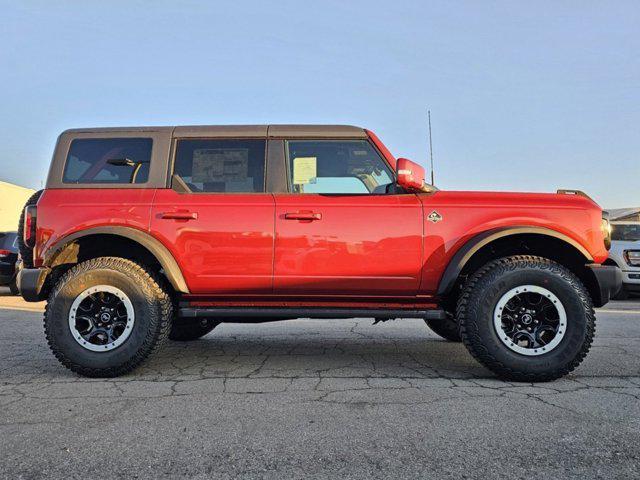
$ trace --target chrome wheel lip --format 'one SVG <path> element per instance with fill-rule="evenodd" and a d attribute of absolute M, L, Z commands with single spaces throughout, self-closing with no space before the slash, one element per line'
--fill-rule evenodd
<path fill-rule="evenodd" d="M 72 336 L 77 343 L 85 349 L 95 352 L 108 352 L 122 345 L 128 338 L 132 332 L 135 321 L 135 314 L 132 302 L 126 294 L 118 288 L 110 285 L 97 285 L 88 288 L 79 294 L 75 299 L 71 306 L 68 317 L 68 323 Z M 76 327 L 76 314 L 81 303 L 91 294 L 103 292 L 109 293 L 117 297 L 123 304 L 127 313 L 127 318 L 124 329 L 121 335 L 112 342 L 104 345 L 93 344 L 86 340 L 81 333 Z"/>
<path fill-rule="evenodd" d="M 494 310 L 493 318 L 495 331 L 500 341 L 512 351 L 527 356 L 538 356 L 546 354 L 555 349 L 560 343 L 566 334 L 567 320 L 566 310 L 558 297 L 546 288 L 535 285 L 522 285 L 511 289 L 500 298 Z M 554 338 L 547 344 L 541 347 L 533 348 L 522 347 L 514 343 L 512 339 L 505 333 L 502 327 L 502 321 L 501 316 L 504 308 L 510 300 L 523 293 L 537 293 L 550 300 L 558 313 L 559 321 L 559 326 Z"/>

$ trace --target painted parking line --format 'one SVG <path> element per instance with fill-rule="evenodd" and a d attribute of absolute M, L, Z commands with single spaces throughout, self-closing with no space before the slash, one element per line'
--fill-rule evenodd
<path fill-rule="evenodd" d="M 640 314 L 640 310 L 624 310 L 622 309 L 618 310 L 604 309 L 596 309 L 596 313 L 608 313 L 629 314 Z"/>
<path fill-rule="evenodd" d="M 26 307 L 20 306 L 4 305 L 0 305 L 0 310 L 11 310 L 29 312 L 33 312 L 37 313 L 42 312 L 44 311 L 44 307 Z"/>

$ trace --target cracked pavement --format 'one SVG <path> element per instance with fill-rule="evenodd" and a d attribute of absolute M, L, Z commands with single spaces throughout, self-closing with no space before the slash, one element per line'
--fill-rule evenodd
<path fill-rule="evenodd" d="M 555 382 L 534 384 L 502 382 L 474 361 L 462 345 L 443 341 L 418 320 L 391 321 L 373 326 L 371 320 L 299 320 L 255 325 L 223 324 L 203 339 L 187 343 L 171 343 L 131 375 L 109 380 L 81 378 L 59 365 L 46 346 L 39 312 L 0 308 L 0 477 L 5 478 L 308 478 L 414 478 L 419 477 L 468 478 L 640 478 L 640 301 L 612 302 L 598 313 L 596 340 L 586 360 L 573 374 Z"/>

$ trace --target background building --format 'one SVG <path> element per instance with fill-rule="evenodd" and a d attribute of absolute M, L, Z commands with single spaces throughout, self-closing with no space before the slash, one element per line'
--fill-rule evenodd
<path fill-rule="evenodd" d="M 5 182 L 0 181 L 0 232 L 11 231 L 17 231 L 19 218 L 22 209 L 26 201 L 34 192 L 34 190 Z"/>
<path fill-rule="evenodd" d="M 610 217 L 610 221 L 633 222 L 640 222 L 640 207 L 633 208 L 613 209 L 608 210 Z"/>

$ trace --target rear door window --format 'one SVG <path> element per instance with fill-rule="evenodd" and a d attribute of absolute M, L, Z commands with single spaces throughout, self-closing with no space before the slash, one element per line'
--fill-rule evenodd
<path fill-rule="evenodd" d="M 72 184 L 139 184 L 148 182 L 152 148 L 152 138 L 109 138 L 87 139 L 75 139 L 71 143 L 67 157 L 63 174 L 63 183 Z"/>
<path fill-rule="evenodd" d="M 265 191 L 264 181 L 266 141 L 256 139 L 187 139 L 178 141 L 174 166 L 174 174 L 179 175 L 193 193 L 215 192 L 258 193 Z"/>

